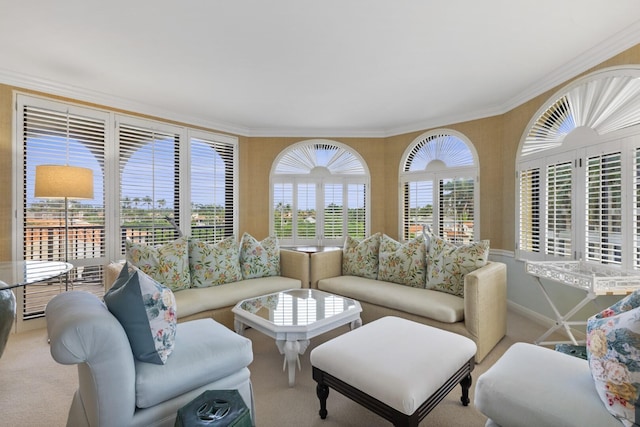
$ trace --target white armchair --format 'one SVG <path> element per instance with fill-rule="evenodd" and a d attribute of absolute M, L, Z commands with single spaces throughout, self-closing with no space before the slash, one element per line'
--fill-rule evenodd
<path fill-rule="evenodd" d="M 201 319 L 178 324 L 173 352 L 164 365 L 140 362 L 134 358 L 127 336 L 121 325 L 98 297 L 84 291 L 73 291 L 58 295 L 48 303 L 45 311 L 53 359 L 62 364 L 78 364 L 79 387 L 72 399 L 67 426 L 174 426 L 177 410 L 206 390 L 237 389 L 253 415 L 253 395 L 248 366 L 253 360 L 251 341 L 234 333 L 211 319 Z"/>

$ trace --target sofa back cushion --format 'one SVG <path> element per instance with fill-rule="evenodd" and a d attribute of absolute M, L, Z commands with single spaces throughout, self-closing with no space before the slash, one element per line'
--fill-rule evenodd
<path fill-rule="evenodd" d="M 125 243 L 126 255 L 126 260 L 138 268 L 158 282 L 168 287 L 173 291 L 189 288 L 191 283 L 189 266 L 188 243 L 188 237 L 181 237 L 164 245 L 152 246 L 142 243 L 137 243 L 127 239 Z"/>
<path fill-rule="evenodd" d="M 379 263 L 378 280 L 386 281 L 418 288 L 425 288 L 425 272 L 426 250 L 424 235 L 420 234 L 413 239 L 405 243 L 400 243 L 383 233 L 380 243 L 379 252 Z"/>
<path fill-rule="evenodd" d="M 427 256 L 427 275 L 426 288 L 445 292 L 464 297 L 464 275 L 486 265 L 488 259 L 489 249 L 489 240 L 484 240 L 460 246 L 448 242 L 435 235 L 431 234 Z"/>
<path fill-rule="evenodd" d="M 254 237 L 245 232 L 241 238 L 240 247 L 240 266 L 243 278 L 248 279 L 275 276 L 280 276 L 280 252 L 278 239 L 274 236 L 270 236 L 261 241 L 257 241 Z"/>
<path fill-rule="evenodd" d="M 192 287 L 206 287 L 219 285 L 238 281 L 243 279 L 240 264 L 239 244 L 236 242 L 235 237 L 231 236 L 219 242 L 212 244 L 196 239 L 191 238 L 189 241 L 189 264 L 191 284 Z"/>
<path fill-rule="evenodd" d="M 378 232 L 371 236 L 362 240 L 355 239 L 350 236 L 346 237 L 343 249 L 342 268 L 342 274 L 363 277 L 373 279 L 377 279 L 379 266 L 379 248 L 382 235 Z"/>

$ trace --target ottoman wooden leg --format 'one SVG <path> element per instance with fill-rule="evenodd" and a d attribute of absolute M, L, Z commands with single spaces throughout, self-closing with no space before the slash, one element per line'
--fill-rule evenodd
<path fill-rule="evenodd" d="M 469 390 L 472 383 L 472 378 L 470 373 L 465 377 L 464 377 L 460 383 L 462 390 L 461 403 L 462 401 L 463 406 L 468 406 L 469 402 L 470 402 L 469 395 Z"/>
<path fill-rule="evenodd" d="M 329 387 L 323 382 L 321 373 L 314 371 L 314 378 L 317 382 L 316 391 L 318 399 L 319 397 L 320 407 L 319 414 L 322 419 L 326 419 L 327 413 L 326 404 L 329 393 Z"/>

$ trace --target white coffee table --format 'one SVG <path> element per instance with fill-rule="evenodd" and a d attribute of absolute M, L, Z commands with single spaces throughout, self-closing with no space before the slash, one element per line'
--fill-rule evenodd
<path fill-rule="evenodd" d="M 232 310 L 235 315 L 234 325 L 237 333 L 243 335 L 246 326 L 251 327 L 275 339 L 278 349 L 284 356 L 283 370 L 288 367 L 289 386 L 293 386 L 295 382 L 295 372 L 296 364 L 300 370 L 299 355 L 304 354 L 309 344 L 311 338 L 334 329 L 343 325 L 349 324 L 352 329 L 359 327 L 362 323 L 360 316 L 362 309 L 360 303 L 355 300 L 314 289 L 293 289 L 244 300 L 239 302 Z"/>

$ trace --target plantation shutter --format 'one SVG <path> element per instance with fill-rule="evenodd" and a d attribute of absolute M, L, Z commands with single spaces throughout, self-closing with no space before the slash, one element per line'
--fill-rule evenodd
<path fill-rule="evenodd" d="M 621 264 L 622 248 L 622 164 L 620 151 L 587 158 L 587 181 L 586 192 L 587 217 L 586 244 L 586 260 L 595 261 L 605 264 Z"/>
<path fill-rule="evenodd" d="M 424 225 L 433 226 L 433 181 L 429 180 L 427 181 L 414 181 L 405 183 L 404 188 L 405 223 L 403 228 L 404 232 L 403 236 L 404 240 L 409 240 L 422 232 Z"/>
<path fill-rule="evenodd" d="M 166 218 L 170 217 L 178 227 L 181 220 L 179 214 L 179 171 L 178 167 L 180 135 L 177 131 L 152 129 L 146 127 L 120 123 L 118 127 L 120 186 L 120 210 L 122 249 L 124 254 L 124 240 L 128 239 L 153 245 L 162 244 L 178 238 L 178 232 Z"/>
<path fill-rule="evenodd" d="M 234 200 L 234 172 L 235 144 L 217 141 L 212 138 L 199 138 L 191 137 L 191 236 L 211 243 L 219 241 L 234 234 L 235 205 Z"/>
<path fill-rule="evenodd" d="M 343 184 L 335 183 L 328 183 L 324 185 L 324 203 L 323 234 L 323 238 L 332 239 L 339 239 L 343 237 L 343 231 L 345 228 L 343 222 L 344 203 Z"/>
<path fill-rule="evenodd" d="M 550 255 L 562 257 L 572 257 L 572 238 L 571 234 L 572 230 L 572 161 L 560 163 L 547 166 L 546 207 L 547 220 L 546 221 L 546 253 Z"/>
<path fill-rule="evenodd" d="M 633 262 L 632 264 L 634 269 L 640 269 L 640 148 L 635 148 L 633 151 L 633 170 L 635 171 L 633 174 L 633 201 L 632 210 L 633 224 L 632 228 L 633 238 Z"/>
<path fill-rule="evenodd" d="M 440 204 L 439 227 L 440 236 L 453 243 L 460 244 L 468 243 L 473 240 L 474 218 L 474 180 L 467 178 L 457 178 L 453 179 L 444 179 L 439 181 L 439 200 Z"/>
<path fill-rule="evenodd" d="M 297 227 L 296 238 L 301 239 L 314 239 L 316 236 L 316 183 L 298 183 L 297 186 L 296 211 L 297 217 Z"/>
<path fill-rule="evenodd" d="M 24 215 L 23 230 L 23 256 L 25 260 L 68 261 L 75 266 L 68 275 L 21 289 L 23 293 L 22 319 L 28 319 L 43 316 L 46 304 L 54 296 L 64 290 L 81 289 L 101 295 L 103 290 L 102 281 L 102 266 L 106 261 L 105 244 L 104 155 L 106 117 L 90 109 L 72 108 L 39 100 L 19 97 L 19 109 L 21 116 L 20 129 L 23 147 L 23 177 L 22 195 Z M 65 229 L 65 199 L 34 198 L 36 166 L 45 164 L 78 166 L 89 168 L 93 171 L 94 198 L 90 200 L 67 200 L 67 235 Z M 68 248 L 65 252 L 65 240 Z"/>
<path fill-rule="evenodd" d="M 540 168 L 533 168 L 521 171 L 519 175 L 520 200 L 519 219 L 519 246 L 519 251 L 540 253 L 540 220 L 541 222 L 540 213 Z"/>
<path fill-rule="evenodd" d="M 347 234 L 352 237 L 358 239 L 362 239 L 366 237 L 366 184 L 347 184 L 347 207 L 348 211 L 347 220 Z"/>
<path fill-rule="evenodd" d="M 293 184 L 280 182 L 273 185 L 273 218 L 275 235 L 280 239 L 293 237 L 293 218 L 292 214 L 293 210 L 292 204 L 293 198 Z"/>

